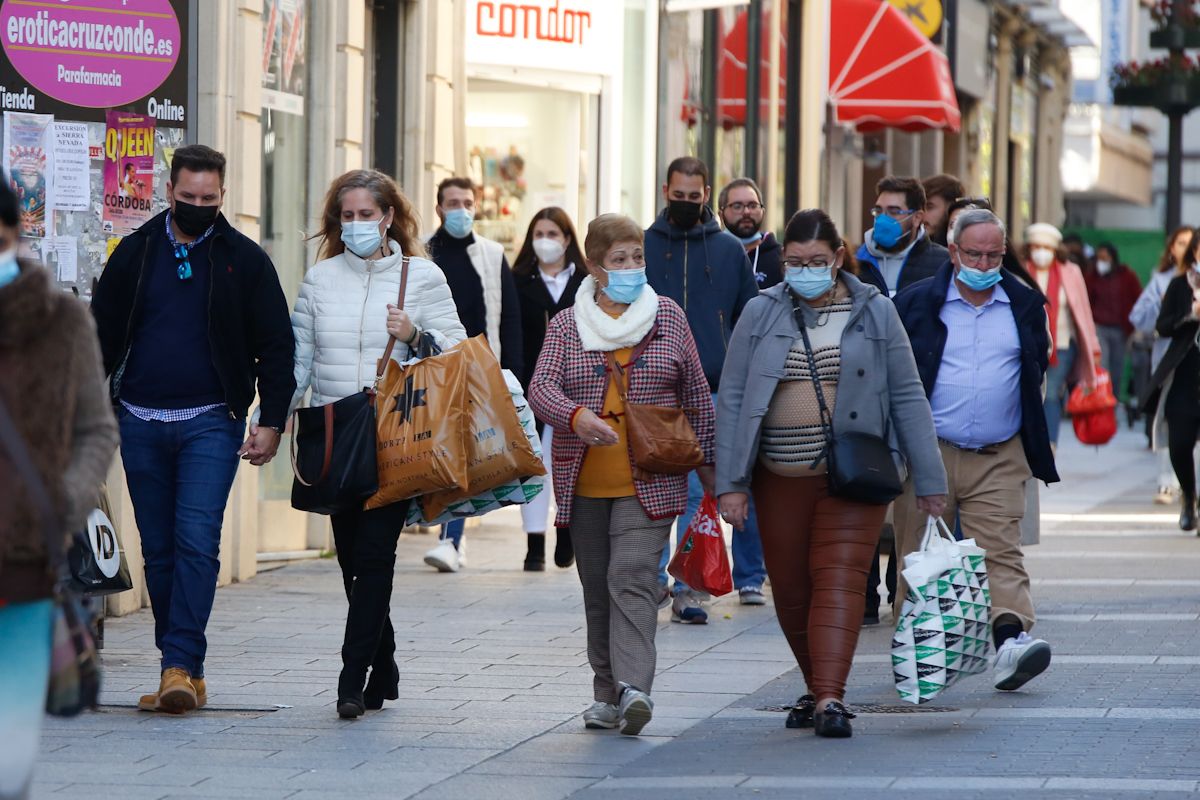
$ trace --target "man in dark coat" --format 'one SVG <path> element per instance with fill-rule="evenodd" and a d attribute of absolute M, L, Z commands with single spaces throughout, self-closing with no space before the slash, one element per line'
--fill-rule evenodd
<path fill-rule="evenodd" d="M 871 212 L 874 218 L 873 228 L 865 234 L 865 241 L 855 254 L 860 264 L 860 279 L 875 286 L 890 297 L 910 285 L 933 275 L 948 259 L 947 249 L 931 240 L 924 227 L 926 196 L 923 186 L 915 177 L 886 176 L 877 183 L 877 198 Z"/>

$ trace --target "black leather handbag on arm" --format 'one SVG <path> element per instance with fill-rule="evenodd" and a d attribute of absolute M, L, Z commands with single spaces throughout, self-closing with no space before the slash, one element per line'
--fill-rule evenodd
<path fill-rule="evenodd" d="M 832 415 L 827 405 L 817 369 L 816 361 L 806 327 L 801 319 L 800 328 L 819 407 L 826 443 L 823 455 L 827 463 L 828 481 L 830 495 L 861 503 L 886 505 L 902 493 L 903 487 L 890 447 L 885 439 L 868 433 L 854 432 L 835 434 L 832 424 Z"/>

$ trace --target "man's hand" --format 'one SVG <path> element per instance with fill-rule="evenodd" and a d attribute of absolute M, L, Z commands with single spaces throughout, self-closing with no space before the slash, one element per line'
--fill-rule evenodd
<path fill-rule="evenodd" d="M 249 437 L 237 453 L 244 460 L 248 460 L 252 466 L 262 466 L 271 461 L 277 452 L 281 438 L 281 434 L 272 428 L 251 423 L 249 430 Z"/>
<path fill-rule="evenodd" d="M 930 516 L 939 517 L 943 516 L 947 507 L 947 495 L 934 495 L 930 496 L 916 497 L 916 507 Z"/>
<path fill-rule="evenodd" d="M 722 518 L 734 527 L 739 529 L 743 527 L 748 517 L 748 495 L 743 492 L 729 492 L 721 495 L 718 500 L 719 507 Z"/>
<path fill-rule="evenodd" d="M 610 426 L 600 419 L 589 409 L 585 408 L 577 414 L 574 424 L 574 433 L 588 446 L 609 446 L 617 444 L 619 440 L 617 433 Z"/>

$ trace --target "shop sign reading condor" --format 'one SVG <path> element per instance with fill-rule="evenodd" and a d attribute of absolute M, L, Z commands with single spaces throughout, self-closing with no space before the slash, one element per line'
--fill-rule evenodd
<path fill-rule="evenodd" d="M 127 109 L 154 117 L 160 126 L 186 127 L 188 57 L 186 56 L 188 0 L 1 0 L 0 13 L 0 109 L 54 114 L 65 119 L 104 122 L 106 109 Z"/>
<path fill-rule="evenodd" d="M 613 48 L 622 32 L 624 4 L 613 0 L 468 0 L 466 53 L 471 63 L 600 74 L 611 74 L 620 60 L 613 58 Z"/>

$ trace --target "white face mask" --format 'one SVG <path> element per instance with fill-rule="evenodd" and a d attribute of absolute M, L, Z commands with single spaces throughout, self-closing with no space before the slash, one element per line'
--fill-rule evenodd
<path fill-rule="evenodd" d="M 1054 251 L 1042 248 L 1032 250 L 1031 259 L 1035 265 L 1043 269 L 1048 267 L 1054 260 L 1055 256 Z"/>
<path fill-rule="evenodd" d="M 1110 273 L 1112 268 L 1112 264 L 1111 261 L 1105 260 L 1098 260 L 1096 263 L 1097 272 L 1101 275 L 1106 275 Z"/>
<path fill-rule="evenodd" d="M 565 251 L 565 247 L 563 243 L 555 239 L 547 238 L 541 238 L 533 240 L 532 247 L 539 261 L 543 264 L 554 264 L 563 258 Z"/>

